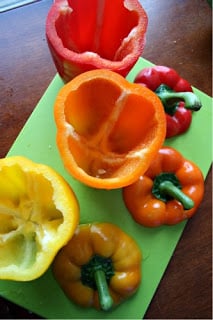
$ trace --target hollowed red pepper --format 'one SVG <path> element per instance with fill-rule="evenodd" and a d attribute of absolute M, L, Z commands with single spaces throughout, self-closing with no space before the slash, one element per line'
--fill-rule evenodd
<path fill-rule="evenodd" d="M 192 118 L 192 111 L 198 111 L 201 107 L 201 103 L 198 97 L 194 94 L 191 86 L 188 81 L 180 77 L 178 73 L 174 69 L 163 66 L 156 66 L 152 67 L 145 68 L 139 72 L 135 78 L 134 82 L 139 83 L 147 87 L 156 93 L 163 103 L 166 115 L 167 125 L 167 130 L 166 139 L 183 133 L 188 130 L 191 124 Z"/>
<path fill-rule="evenodd" d="M 139 180 L 123 189 L 123 198 L 127 208 L 136 222 L 147 227 L 156 227 L 163 224 L 172 225 L 180 222 L 193 216 L 201 202 L 204 194 L 204 179 L 202 173 L 196 164 L 184 158 L 180 152 L 170 147 L 162 147 L 159 151 L 157 156 L 145 174 L 139 178 Z"/>
<path fill-rule="evenodd" d="M 49 47 L 58 72 L 64 81 L 67 82 L 79 74 L 92 69 L 109 69 L 123 75 L 125 77 L 141 55 L 145 44 L 145 36 L 148 18 L 145 11 L 138 0 L 59 0 L 55 0 L 51 7 L 47 16 L 46 25 L 46 35 Z"/>

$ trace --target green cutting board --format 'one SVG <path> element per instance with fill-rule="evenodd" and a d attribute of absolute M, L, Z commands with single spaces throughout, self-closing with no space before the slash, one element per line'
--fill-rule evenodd
<path fill-rule="evenodd" d="M 63 84 L 60 77 L 56 75 L 7 155 L 23 155 L 37 162 L 44 163 L 54 168 L 67 180 L 74 190 L 80 202 L 81 224 L 95 221 L 108 222 L 116 224 L 135 239 L 143 252 L 142 273 L 142 281 L 138 291 L 134 296 L 110 312 L 97 311 L 93 309 L 84 309 L 75 305 L 66 297 L 53 277 L 51 268 L 39 279 L 29 282 L 0 281 L 0 295 L 46 318 L 93 319 L 142 319 L 154 294 L 184 229 L 186 221 L 174 226 L 163 226 L 155 229 L 145 228 L 134 222 L 123 203 L 120 189 L 109 191 L 92 189 L 75 180 L 65 171 L 55 143 L 56 129 L 53 116 L 53 106 L 56 95 Z M 199 112 L 193 114 L 193 123 L 186 134 L 168 140 L 165 144 L 175 147 L 187 158 L 193 160 L 201 169 L 205 177 L 206 176 L 212 161 L 211 121 L 212 117 L 212 98 L 194 88 L 195 93 L 200 97 L 203 106 Z M 128 80 L 132 81 L 139 70 L 153 64 L 143 59 L 139 60 L 128 76 Z"/>

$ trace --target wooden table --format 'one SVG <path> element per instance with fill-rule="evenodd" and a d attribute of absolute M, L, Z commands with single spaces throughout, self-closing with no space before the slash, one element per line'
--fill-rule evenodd
<path fill-rule="evenodd" d="M 0 14 L 0 55 L 1 59 L 0 68 L 0 158 L 5 156 L 56 72 L 47 45 L 45 37 L 45 18 L 52 1 L 48 0 L 42 0 L 30 5 L 25 6 Z M 211 20 L 211 9 L 205 0 L 140 0 L 149 16 L 149 23 L 146 46 L 142 56 L 156 64 L 166 65 L 174 68 L 185 78 L 195 86 L 211 96 L 211 33 L 212 29 Z M 150 319 L 178 319 L 196 318 L 202 319 L 212 318 L 211 279 L 212 262 L 211 257 L 211 230 L 212 188 L 210 171 L 205 184 L 206 189 L 204 199 L 196 215 L 188 223 L 185 230 L 145 316 Z M 34 318 L 34 315 L 0 298 L 0 318 Z"/>

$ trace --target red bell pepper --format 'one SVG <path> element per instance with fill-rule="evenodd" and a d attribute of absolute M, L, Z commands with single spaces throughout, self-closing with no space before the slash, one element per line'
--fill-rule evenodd
<path fill-rule="evenodd" d="M 166 138 L 172 137 L 178 135 L 187 131 L 191 124 L 192 118 L 192 111 L 198 111 L 201 107 L 201 103 L 198 97 L 194 94 L 191 86 L 188 81 L 180 77 L 178 73 L 174 69 L 163 66 L 155 66 L 146 68 L 140 71 L 135 78 L 134 82 L 142 85 L 147 87 L 156 93 L 163 103 L 166 115 L 167 125 L 167 129 Z"/>
<path fill-rule="evenodd" d="M 145 44 L 145 36 L 148 19 L 146 13 L 138 0 L 72 0 L 55 0 L 50 9 L 46 21 L 46 35 L 49 47 L 51 53 L 57 69 L 64 82 L 67 82 L 77 75 L 86 71 L 93 69 L 110 69 L 125 77 L 141 55 Z"/>

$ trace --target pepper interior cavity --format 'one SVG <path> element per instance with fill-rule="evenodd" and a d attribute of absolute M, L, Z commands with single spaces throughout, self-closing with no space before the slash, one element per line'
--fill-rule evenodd
<path fill-rule="evenodd" d="M 49 10 L 46 21 L 46 36 L 48 45 L 57 70 L 63 81 L 66 83 L 80 74 L 90 70 L 99 69 L 106 69 L 114 71 L 124 76 L 126 76 L 135 64 L 138 59 L 142 54 L 145 44 L 145 36 L 147 28 L 148 20 L 147 14 L 138 0 L 92 0 L 88 1 L 84 0 L 55 0 Z"/>
<path fill-rule="evenodd" d="M 1 194 L 0 219 L 0 243 L 7 243 L 7 245 L 1 245 L 1 254 L 0 265 L 1 268 L 10 264 L 23 265 L 27 268 L 34 263 L 36 259 L 36 256 L 41 249 L 40 239 L 44 244 L 45 240 L 45 233 L 47 242 L 50 235 L 57 232 L 58 227 L 63 223 L 63 215 L 53 204 L 52 198 L 53 196 L 53 189 L 50 182 L 41 175 L 36 175 L 36 185 L 33 177 L 33 173 L 24 172 L 17 164 L 12 166 L 4 167 L 0 173 L 0 180 L 1 184 L 0 188 Z"/>
<path fill-rule="evenodd" d="M 98 177 L 106 178 L 119 171 L 121 166 L 126 160 L 127 153 L 131 158 L 130 151 L 136 150 L 138 145 L 148 145 L 153 138 L 153 131 L 150 129 L 155 126 L 156 122 L 154 118 L 154 108 L 150 101 L 144 97 L 133 94 L 129 91 L 124 91 L 118 86 L 113 85 L 108 81 L 99 78 L 82 84 L 78 89 L 70 92 L 65 102 L 65 116 L 67 124 L 70 128 L 69 143 L 69 147 L 79 167 L 80 167 L 90 175 Z M 144 112 L 140 111 L 144 108 Z"/>
<path fill-rule="evenodd" d="M 125 1 L 121 0 L 113 1 L 109 0 L 101 1 L 94 0 L 86 1 L 75 1 L 69 0 L 61 9 L 62 14 L 58 16 L 58 18 L 55 23 L 56 32 L 63 43 L 63 46 L 69 50 L 79 53 L 89 52 L 96 53 L 103 58 L 114 61 L 118 61 L 122 60 L 124 56 L 131 53 L 132 46 L 126 45 L 128 36 L 132 36 L 134 33 L 134 29 L 138 24 L 139 17 L 137 12 L 125 6 Z M 125 50 L 122 49 L 124 45 Z"/>
<path fill-rule="evenodd" d="M 98 69 L 85 72 L 79 75 L 63 86 L 58 93 L 55 101 L 54 110 L 54 114 L 57 130 L 57 145 L 65 167 L 74 178 L 92 187 L 104 189 L 110 189 L 119 188 L 135 181 L 141 173 L 146 171 L 150 163 L 163 143 L 165 138 L 166 128 L 165 113 L 160 99 L 150 90 L 137 84 L 131 83 L 122 76 L 115 72 L 105 69 Z"/>
<path fill-rule="evenodd" d="M 77 199 L 73 191 L 64 178 L 53 169 L 45 164 L 35 162 L 23 156 L 9 156 L 4 158 L 0 159 L 0 279 L 19 281 L 30 281 L 38 278 L 48 269 L 56 254 L 67 242 L 72 236 L 79 221 L 79 207 Z"/>

